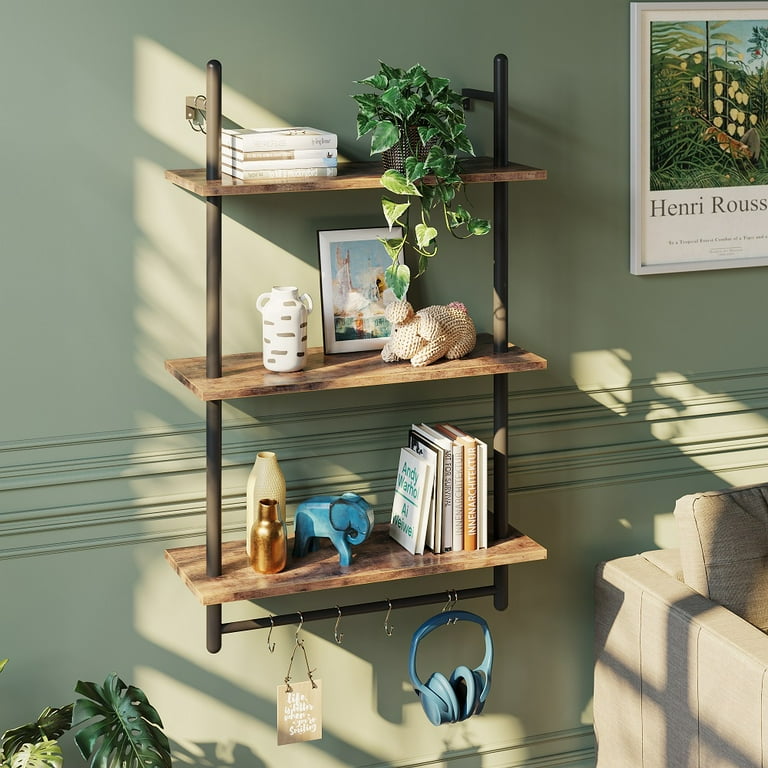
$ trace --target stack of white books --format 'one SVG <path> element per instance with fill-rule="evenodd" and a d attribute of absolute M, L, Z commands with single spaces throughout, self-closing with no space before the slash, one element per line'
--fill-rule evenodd
<path fill-rule="evenodd" d="M 337 176 L 337 135 L 332 133 L 309 127 L 283 127 L 264 129 L 223 129 L 221 135 L 221 159 L 223 172 L 242 180 L 319 176 Z"/>

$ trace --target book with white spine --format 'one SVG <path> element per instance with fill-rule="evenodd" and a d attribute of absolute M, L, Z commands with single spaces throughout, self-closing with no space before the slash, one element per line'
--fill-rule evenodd
<path fill-rule="evenodd" d="M 337 167 L 282 168 L 255 170 L 243 170 L 226 165 L 222 165 L 222 171 L 227 174 L 241 180 L 275 179 L 286 178 L 313 177 L 332 177 L 337 175 Z"/>
<path fill-rule="evenodd" d="M 254 163 L 265 161 L 328 160 L 339 157 L 337 148 L 319 149 L 298 149 L 264 150 L 246 152 L 222 146 L 221 151 L 222 161 L 229 165 L 242 167 L 246 163 Z"/>
<path fill-rule="evenodd" d="M 433 479 L 429 462 L 420 457 L 410 448 L 405 447 L 401 449 L 389 528 L 389 535 L 409 552 L 416 554 L 424 554 L 429 505 L 432 489 Z"/>
<path fill-rule="evenodd" d="M 221 129 L 221 145 L 242 151 L 288 149 L 330 149 L 338 147 L 338 136 L 333 133 L 306 126 L 299 127 L 282 127 L 258 129 L 241 128 L 237 129 Z"/>

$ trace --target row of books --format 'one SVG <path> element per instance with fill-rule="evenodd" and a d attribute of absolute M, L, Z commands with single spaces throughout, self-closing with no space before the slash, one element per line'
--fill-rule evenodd
<path fill-rule="evenodd" d="M 319 176 L 337 176 L 337 165 L 338 139 L 336 134 L 309 127 L 290 127 L 267 129 L 223 129 L 221 133 L 221 159 L 223 172 L 242 180 Z"/>
<path fill-rule="evenodd" d="M 401 448 L 389 529 L 390 536 L 413 554 L 422 554 L 427 547 L 436 553 L 486 548 L 488 544 L 488 448 L 485 442 L 450 424 L 427 425 L 422 423 L 412 425 L 409 431 L 408 447 Z"/>

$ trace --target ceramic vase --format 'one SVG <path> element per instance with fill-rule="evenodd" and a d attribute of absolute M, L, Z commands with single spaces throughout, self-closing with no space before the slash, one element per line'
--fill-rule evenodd
<path fill-rule="evenodd" d="M 307 333 L 308 317 L 313 308 L 311 297 L 305 293 L 300 296 L 295 286 L 276 286 L 268 293 L 263 293 L 257 298 L 256 307 L 262 315 L 263 329 L 263 366 L 269 370 L 277 372 L 290 372 L 303 370 L 306 363 Z"/>
<path fill-rule="evenodd" d="M 277 501 L 279 514 L 285 520 L 286 508 L 286 482 L 275 453 L 270 451 L 263 451 L 258 453 L 252 469 L 247 480 L 246 495 L 246 548 L 248 556 L 251 557 L 251 530 L 258 521 L 259 503 L 261 499 L 273 499 Z"/>
<path fill-rule="evenodd" d="M 266 574 L 278 573 L 284 569 L 287 561 L 287 551 L 286 538 L 284 526 L 280 518 L 277 499 L 259 499 L 257 520 L 250 530 L 250 551 L 249 560 L 252 567 L 256 572 Z"/>

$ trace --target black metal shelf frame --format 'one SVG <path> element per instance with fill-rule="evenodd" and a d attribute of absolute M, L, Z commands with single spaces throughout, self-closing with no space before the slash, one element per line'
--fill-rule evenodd
<path fill-rule="evenodd" d="M 439 603 L 446 601 L 446 591 L 386 600 L 234 622 L 222 623 L 222 604 L 206 606 L 207 650 L 216 654 L 221 648 L 223 634 L 297 623 L 300 616 L 301 622 Z M 221 311 L 222 251 L 222 196 L 208 196 L 206 200 L 206 375 L 210 378 L 220 378 L 222 371 L 222 315 Z M 206 572 L 209 577 L 220 577 L 222 564 L 222 400 L 206 402 Z M 508 342 L 507 313 L 508 289 L 508 182 L 493 182 L 493 242 L 494 264 L 493 335 L 495 353 L 505 352 Z M 493 374 L 494 413 L 493 418 L 493 537 L 498 540 L 507 536 L 508 475 L 508 374 Z M 474 99 L 493 103 L 493 129 L 494 163 L 497 167 L 508 165 L 508 61 L 504 53 L 494 56 L 493 91 L 465 89 L 461 92 L 468 107 Z M 206 180 L 218 180 L 222 177 L 220 155 L 222 68 L 219 60 L 209 60 L 206 73 Z M 508 605 L 508 565 L 493 566 L 493 583 L 487 586 L 450 591 L 449 598 L 453 600 L 492 596 L 495 610 L 505 610 Z"/>

